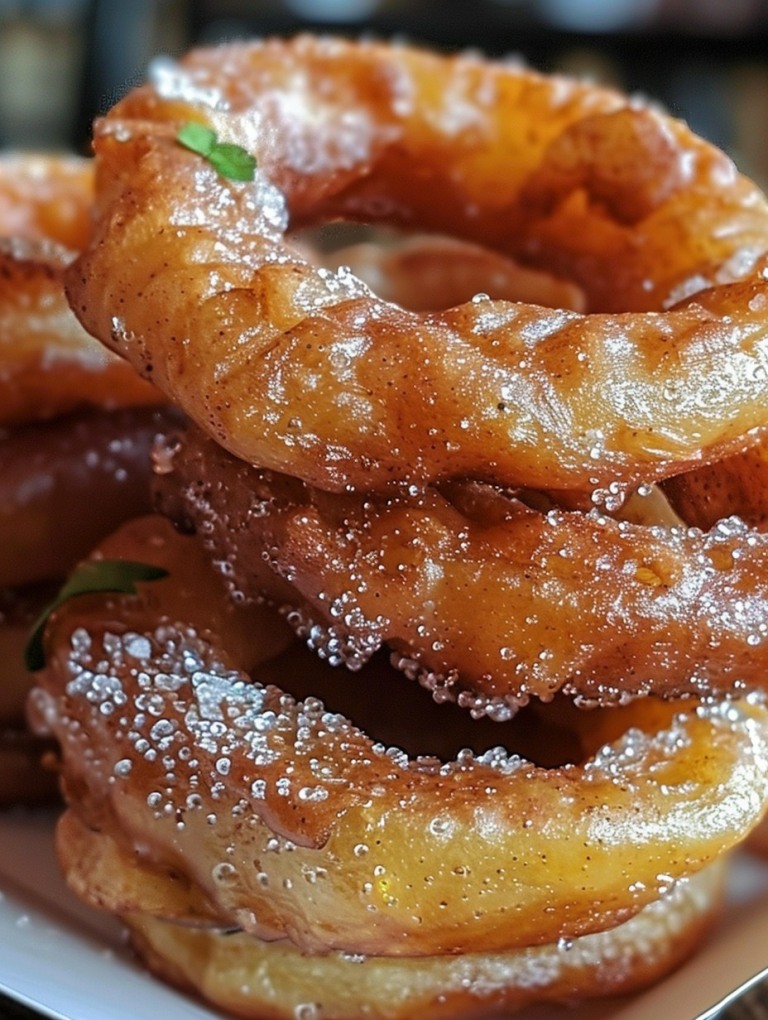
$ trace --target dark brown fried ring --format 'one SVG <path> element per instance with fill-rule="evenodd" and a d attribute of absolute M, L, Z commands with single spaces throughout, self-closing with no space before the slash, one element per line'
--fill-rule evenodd
<path fill-rule="evenodd" d="M 158 437 L 179 427 L 182 416 L 169 409 L 138 407 L 111 411 L 92 411 L 59 417 L 52 421 L 20 426 L 0 436 L 0 586 L 20 585 L 63 577 L 96 543 L 124 520 L 151 510 L 150 481 L 153 473 L 150 452 Z"/>
<path fill-rule="evenodd" d="M 723 523 L 707 535 L 681 527 L 655 527 L 618 521 L 599 512 L 535 511 L 487 486 L 468 484 L 419 490 L 388 498 L 330 494 L 238 461 L 198 430 L 191 429 L 160 457 L 163 473 L 157 482 L 161 508 L 176 520 L 197 529 L 226 576 L 236 599 L 266 597 L 282 608 L 305 639 L 331 662 L 356 668 L 384 643 L 396 651 L 400 666 L 433 688 L 436 697 L 456 697 L 475 712 L 505 718 L 530 696 L 548 699 L 559 690 L 586 701 L 617 702 L 636 694 L 678 695 L 765 688 L 768 651 L 768 536 L 752 534 L 738 522 Z"/>

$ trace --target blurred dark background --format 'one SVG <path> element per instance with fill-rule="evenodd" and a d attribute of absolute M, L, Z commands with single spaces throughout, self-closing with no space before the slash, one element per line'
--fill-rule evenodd
<path fill-rule="evenodd" d="M 149 59 L 156 53 L 180 54 L 190 45 L 250 35 L 289 34 L 303 30 L 387 38 L 395 36 L 449 50 L 476 48 L 495 56 L 516 55 L 537 69 L 563 71 L 605 82 L 657 99 L 671 112 L 686 119 L 694 129 L 728 150 L 746 172 L 768 185 L 768 0 L 207 0 L 0 0 L 0 144 L 6 146 L 87 151 L 90 122 L 133 84 L 142 79 Z"/>

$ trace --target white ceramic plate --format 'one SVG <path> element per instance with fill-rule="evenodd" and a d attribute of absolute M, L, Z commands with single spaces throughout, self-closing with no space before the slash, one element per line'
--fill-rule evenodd
<path fill-rule="evenodd" d="M 219 1020 L 219 1016 L 153 979 L 135 963 L 125 945 L 119 924 L 85 907 L 66 889 L 57 870 L 51 841 L 55 814 L 49 811 L 34 812 L 18 810 L 0 814 L 0 989 L 58 1020 L 135 1020 L 160 1017 L 164 1020 Z M 516 1015 L 515 1020 L 657 1020 L 661 1016 L 691 1020 L 734 986 L 768 964 L 768 865 L 745 857 L 734 862 L 728 908 L 718 929 L 700 954 L 687 967 L 638 999 L 588 1005 L 581 1009 L 540 1008 Z"/>

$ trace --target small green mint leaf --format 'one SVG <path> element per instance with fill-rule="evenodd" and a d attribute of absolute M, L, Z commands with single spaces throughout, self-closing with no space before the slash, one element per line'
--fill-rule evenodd
<path fill-rule="evenodd" d="M 219 142 L 214 131 L 203 124 L 190 122 L 182 126 L 177 132 L 176 139 L 183 146 L 199 155 L 203 156 L 220 175 L 238 181 L 252 181 L 255 175 L 256 159 L 242 147 L 233 143 Z"/>
<path fill-rule="evenodd" d="M 139 562 L 127 560 L 104 560 L 84 561 L 73 573 L 50 604 L 44 609 L 33 626 L 25 651 L 25 663 L 28 670 L 33 672 L 44 667 L 45 659 L 43 636 L 46 624 L 52 612 L 65 602 L 77 595 L 96 592 L 108 592 L 136 594 L 135 582 L 157 580 L 169 574 L 165 569 Z"/>
<path fill-rule="evenodd" d="M 206 126 L 198 123 L 191 122 L 182 126 L 177 132 L 176 139 L 183 146 L 200 155 L 207 157 L 216 143 L 216 135 L 214 131 Z"/>
<path fill-rule="evenodd" d="M 255 175 L 256 159 L 242 147 L 232 143 L 222 143 L 216 142 L 206 157 L 212 166 L 223 176 L 236 181 L 252 181 Z"/>

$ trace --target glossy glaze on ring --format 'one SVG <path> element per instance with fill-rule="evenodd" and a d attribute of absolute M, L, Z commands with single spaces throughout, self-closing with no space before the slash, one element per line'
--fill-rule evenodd
<path fill-rule="evenodd" d="M 761 193 L 722 153 L 658 110 L 607 89 L 468 56 L 440 57 L 406 46 L 303 38 L 198 50 L 176 65 L 159 65 L 151 83 L 131 93 L 95 129 L 101 215 L 93 245 L 68 275 L 70 299 L 88 329 L 128 358 L 229 450 L 253 463 L 292 474 L 325 489 L 367 488 L 469 475 L 505 484 L 589 491 L 599 485 L 648 481 L 747 446 L 767 424 L 768 328 L 762 306 L 768 294 L 761 261 L 768 247 L 768 207 Z M 479 298 L 445 313 L 415 314 L 381 300 L 349 272 L 314 267 L 286 238 L 286 230 L 340 217 L 453 234 L 561 275 L 585 291 L 589 315 Z M 231 183 L 174 141 L 177 127 L 198 120 L 257 155 L 256 182 Z"/>

